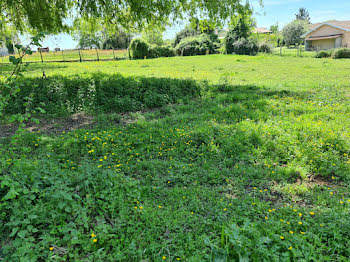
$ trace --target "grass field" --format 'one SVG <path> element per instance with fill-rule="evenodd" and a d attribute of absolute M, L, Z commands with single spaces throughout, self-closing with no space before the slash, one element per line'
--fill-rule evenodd
<path fill-rule="evenodd" d="M 0 181 L 0 257 L 5 261 L 347 261 L 350 256 L 350 91 L 350 60 L 319 59 L 300 57 L 212 55 L 208 56 L 163 58 L 150 60 L 67 63 L 30 64 L 24 74 L 23 89 L 36 87 L 35 94 L 52 92 L 52 99 L 47 99 L 47 111 L 52 110 L 35 129 L 40 131 L 25 134 L 12 144 L 7 136 L 0 140 L 0 159 L 2 174 Z M 93 123 L 78 129 L 71 125 L 61 126 L 82 108 L 86 108 L 85 112 L 77 117 L 91 117 Z M 58 94 L 62 94 L 70 109 L 61 109 Z M 82 106 L 73 107 L 73 94 L 79 94 Z M 0 65 L 1 75 L 5 76 L 12 68 L 8 65 Z M 15 110 L 21 96 L 20 92 L 12 106 Z M 96 102 L 86 104 L 85 96 Z M 48 79 L 35 79 L 42 76 L 44 70 Z M 46 132 L 47 124 L 52 129 L 57 132 Z M 59 115 L 67 118 L 52 122 Z M 102 89 L 105 95 L 97 97 Z"/>
<path fill-rule="evenodd" d="M 127 50 L 112 50 L 98 50 L 92 49 L 94 50 L 80 50 L 80 55 L 78 50 L 66 50 L 58 51 L 42 52 L 40 56 L 40 52 L 36 52 L 29 56 L 25 56 L 23 60 L 25 62 L 41 62 L 41 56 L 44 62 L 59 61 L 65 62 L 74 61 L 80 61 L 81 56 L 82 61 L 95 60 L 99 59 L 104 60 L 110 59 L 111 60 L 115 58 L 124 59 L 127 57 Z M 0 63 L 9 63 L 9 56 L 2 56 L 0 59 Z"/>

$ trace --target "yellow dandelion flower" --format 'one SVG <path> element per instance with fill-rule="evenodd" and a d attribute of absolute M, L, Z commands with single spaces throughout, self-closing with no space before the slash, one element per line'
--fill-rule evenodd
<path fill-rule="evenodd" d="M 304 235 L 305 235 L 305 232 L 301 231 L 299 232 Z"/>
<path fill-rule="evenodd" d="M 333 192 L 330 192 L 330 195 L 333 195 Z"/>
<path fill-rule="evenodd" d="M 294 231 L 289 231 L 290 234 L 294 234 Z"/>
<path fill-rule="evenodd" d="M 96 237 L 94 240 L 93 238 L 93 242 L 96 243 L 97 241 Z"/>
<path fill-rule="evenodd" d="M 311 211 L 309 214 L 312 215 L 316 214 L 315 213 Z"/>
<path fill-rule="evenodd" d="M 282 222 L 285 220 L 281 219 L 279 220 Z"/>
<path fill-rule="evenodd" d="M 54 247 L 50 247 L 49 250 L 52 251 L 54 250 Z"/>
<path fill-rule="evenodd" d="M 141 207 L 140 205 L 140 209 L 143 209 L 142 205 Z"/>
<path fill-rule="evenodd" d="M 291 245 L 288 249 L 288 250 L 292 250 L 293 247 Z"/>
<path fill-rule="evenodd" d="M 320 227 L 323 227 L 324 225 L 325 224 L 320 224 Z"/>
<path fill-rule="evenodd" d="M 282 240 L 286 239 L 282 236 L 280 236 L 280 239 Z"/>
<path fill-rule="evenodd" d="M 301 217 L 302 215 L 302 213 L 297 214 Z"/>
<path fill-rule="evenodd" d="M 162 259 L 165 260 L 166 258 L 166 256 L 162 256 Z"/>
<path fill-rule="evenodd" d="M 272 212 L 271 208 L 270 210 L 269 208 L 268 212 Z"/>
<path fill-rule="evenodd" d="M 97 237 L 96 236 L 93 232 L 91 235 L 91 238 Z"/>
<path fill-rule="evenodd" d="M 265 216 L 265 219 L 268 220 L 268 217 Z"/>
<path fill-rule="evenodd" d="M 227 211 L 227 208 L 224 208 L 224 211 Z"/>
<path fill-rule="evenodd" d="M 291 222 L 287 222 L 288 226 L 290 223 Z"/>
<path fill-rule="evenodd" d="M 300 220 L 298 223 L 298 224 L 302 225 L 303 224 Z"/>

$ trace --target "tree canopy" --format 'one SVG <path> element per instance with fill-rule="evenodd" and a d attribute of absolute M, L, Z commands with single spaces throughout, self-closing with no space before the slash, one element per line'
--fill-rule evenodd
<path fill-rule="evenodd" d="M 18 31 L 22 32 L 30 30 L 43 31 L 51 33 L 56 33 L 69 30 L 69 21 L 79 18 L 99 18 L 110 24 L 119 25 L 126 28 L 131 25 L 135 28 L 142 28 L 152 25 L 162 25 L 174 22 L 178 19 L 186 18 L 195 19 L 207 19 L 215 23 L 219 23 L 241 12 L 248 3 L 255 1 L 261 2 L 261 0 L 158 0 L 145 0 L 141 1 L 131 0 L 122 0 L 118 1 L 112 0 L 35 0 L 28 1 L 8 0 L 0 0 L 0 27 L 7 24 L 14 26 Z"/>
<path fill-rule="evenodd" d="M 294 16 L 296 16 L 296 20 L 303 20 L 308 22 L 309 24 L 310 20 L 310 16 L 308 11 L 304 8 L 299 8 L 299 10 L 297 14 Z"/>

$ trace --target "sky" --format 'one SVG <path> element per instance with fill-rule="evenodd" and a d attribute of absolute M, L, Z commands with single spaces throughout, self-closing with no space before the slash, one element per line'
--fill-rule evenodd
<path fill-rule="evenodd" d="M 278 22 L 280 29 L 295 18 L 295 15 L 300 7 L 304 7 L 309 11 L 312 23 L 316 23 L 333 19 L 340 20 L 350 20 L 350 0 L 272 0 L 263 0 L 263 7 L 257 4 L 254 4 L 255 17 L 258 27 L 264 27 L 268 28 Z M 51 48 L 59 47 L 62 49 L 73 49 L 77 47 L 77 42 L 73 40 L 71 36 L 66 34 L 59 34 L 61 35 L 47 37 L 43 42 L 43 46 Z M 164 39 L 172 39 L 178 31 L 179 31 L 185 26 L 186 22 L 184 22 L 167 28 L 166 32 L 164 34 Z"/>

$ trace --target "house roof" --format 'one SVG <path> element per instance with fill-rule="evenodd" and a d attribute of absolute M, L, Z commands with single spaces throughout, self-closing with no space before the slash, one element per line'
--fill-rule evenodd
<path fill-rule="evenodd" d="M 346 20 L 348 21 L 331 21 L 320 23 L 312 24 L 310 25 L 310 29 L 308 32 L 301 36 L 303 38 L 305 37 L 312 32 L 325 25 L 326 25 L 339 29 L 350 32 L 350 20 Z"/>
<path fill-rule="evenodd" d="M 344 34 L 337 34 L 333 35 L 324 36 L 308 37 L 304 39 L 306 40 L 315 40 L 330 39 L 334 39 L 342 36 Z"/>
<path fill-rule="evenodd" d="M 252 31 L 255 33 L 262 33 L 260 34 L 268 33 L 272 33 L 272 31 L 266 28 L 262 27 L 257 27 L 259 28 L 256 28 Z"/>

